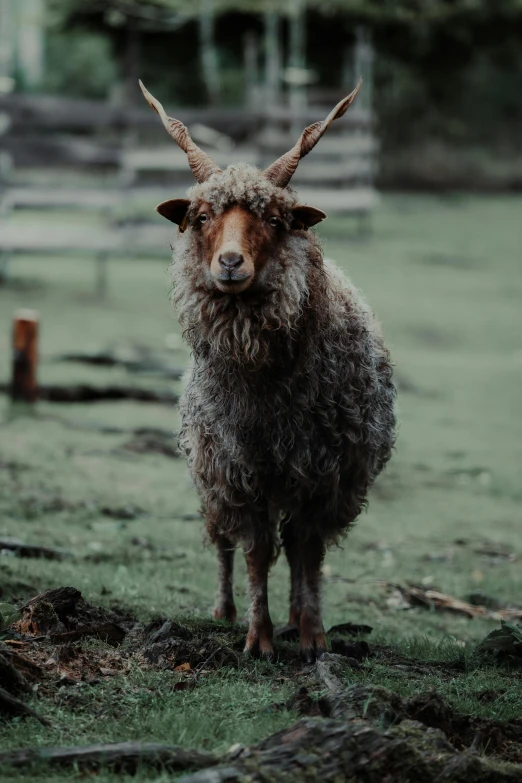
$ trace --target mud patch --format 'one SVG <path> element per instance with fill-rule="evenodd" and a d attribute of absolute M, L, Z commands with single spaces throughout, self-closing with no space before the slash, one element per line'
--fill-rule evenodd
<path fill-rule="evenodd" d="M 139 454 L 160 454 L 172 458 L 180 458 L 180 453 L 177 444 L 177 436 L 173 433 L 165 432 L 164 430 L 151 428 L 144 428 L 135 431 L 134 437 L 123 445 L 123 449 Z"/>
<path fill-rule="evenodd" d="M 132 400 L 140 402 L 150 402 L 171 405 L 177 404 L 179 397 L 175 394 L 165 391 L 129 386 L 93 386 L 86 384 L 76 385 L 40 385 L 38 389 L 38 399 L 53 403 L 93 403 L 101 401 L 109 401 Z M 6 395 L 10 394 L 10 384 L 0 383 L 0 393 Z"/>

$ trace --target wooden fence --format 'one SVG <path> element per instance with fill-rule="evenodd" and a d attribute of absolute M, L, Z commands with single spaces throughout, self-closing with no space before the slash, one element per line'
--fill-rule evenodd
<path fill-rule="evenodd" d="M 121 215 L 133 200 L 150 198 L 150 204 L 181 194 L 194 182 L 184 153 L 169 140 L 156 115 L 147 108 L 117 107 L 103 102 L 59 99 L 54 97 L 14 95 L 0 98 L 0 275 L 3 262 L 4 277 L 10 256 L 17 253 L 86 253 L 97 258 L 97 285 L 100 295 L 106 289 L 107 257 L 163 250 L 169 227 L 122 227 Z M 302 161 L 291 183 L 298 189 L 300 200 L 335 214 L 357 216 L 365 228 L 376 201 L 373 176 L 377 146 L 372 133 L 372 112 L 355 104 L 343 119 L 333 124 L 313 153 Z M 180 109 L 171 111 L 191 129 L 195 138 L 222 167 L 241 160 L 263 167 L 295 144 L 297 130 L 325 116 L 331 106 L 319 105 L 299 108 L 261 106 L 242 110 L 218 109 Z M 5 218 L 20 208 L 42 213 L 50 209 L 100 212 L 104 217 L 104 227 L 94 232 L 68 223 L 52 229 L 41 220 L 20 230 Z"/>

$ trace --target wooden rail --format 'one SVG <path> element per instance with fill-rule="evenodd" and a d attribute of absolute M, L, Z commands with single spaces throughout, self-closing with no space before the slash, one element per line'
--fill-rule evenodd
<path fill-rule="evenodd" d="M 10 176 L 0 165 L 0 217 L 6 218 L 15 210 L 47 211 L 53 209 L 97 212 L 104 216 L 104 225 L 98 230 L 69 224 L 52 227 L 37 219 L 22 229 L 0 219 L 0 279 L 6 276 L 10 257 L 17 253 L 58 254 L 91 254 L 96 260 L 96 289 L 102 297 L 107 289 L 107 261 L 110 256 L 157 252 L 168 254 L 168 229 L 141 225 L 139 230 L 117 225 L 118 209 L 123 202 L 130 201 L 134 192 L 152 184 L 163 186 L 159 196 L 150 196 L 151 210 L 161 200 L 182 194 L 194 182 L 184 153 L 168 140 L 156 115 L 147 108 L 117 107 L 104 102 L 83 100 L 65 100 L 50 96 L 0 96 L 0 164 L 10 159 L 13 164 Z M 367 109 L 354 106 L 339 123 L 334 123 L 311 156 L 302 161 L 293 179 L 301 200 L 331 213 L 351 215 L 367 220 L 377 201 L 373 183 L 377 145 L 372 133 L 372 115 Z M 209 149 L 212 156 L 222 168 L 235 161 L 244 161 L 263 168 L 294 144 L 296 125 L 303 127 L 326 116 L 324 106 L 293 108 L 279 106 L 262 106 L 254 109 L 167 109 L 189 126 L 199 123 L 228 135 L 233 142 L 228 149 Z M 92 177 L 97 186 L 81 187 L 79 175 Z"/>

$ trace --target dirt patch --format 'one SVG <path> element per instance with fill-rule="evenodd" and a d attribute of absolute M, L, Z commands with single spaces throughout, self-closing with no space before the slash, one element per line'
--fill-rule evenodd
<path fill-rule="evenodd" d="M 457 749 L 469 748 L 479 749 L 487 755 L 494 755 L 519 764 L 522 763 L 522 720 L 500 721 L 479 718 L 461 714 L 456 711 L 438 694 L 434 692 L 426 694 L 421 694 L 405 702 L 404 707 L 406 713 L 409 718 L 419 721 L 429 727 L 440 729 Z"/>
<path fill-rule="evenodd" d="M 124 444 L 123 448 L 129 451 L 140 454 L 160 454 L 172 458 L 180 458 L 180 453 L 177 444 L 177 436 L 173 433 L 165 432 L 164 430 L 151 428 L 144 428 L 135 431 L 133 438 Z"/>
<path fill-rule="evenodd" d="M 145 662 L 156 667 L 173 669 L 182 672 L 200 671 L 204 669 L 214 669 L 230 665 L 237 667 L 244 643 L 244 633 L 235 629 L 229 633 L 219 626 L 213 629 L 213 633 L 208 632 L 208 627 L 199 628 L 196 626 L 192 628 L 173 621 L 160 618 L 145 628 L 143 634 L 143 641 L 139 654 Z"/>
<path fill-rule="evenodd" d="M 387 730 L 406 721 L 415 721 L 427 728 L 440 730 L 455 749 L 476 751 L 517 764 L 522 763 L 522 719 L 502 721 L 476 717 L 461 713 L 453 708 L 441 695 L 433 691 L 405 699 L 383 687 L 364 684 L 356 684 L 344 689 L 339 678 L 340 668 L 346 663 L 338 656 L 329 653 L 317 666 L 319 682 L 329 690 L 329 695 L 313 696 L 307 688 L 300 688 L 286 704 L 288 708 L 296 709 L 300 715 L 319 715 L 340 720 L 364 719 Z"/>
<path fill-rule="evenodd" d="M 367 666 L 374 662 L 432 673 L 443 666 L 462 669 L 463 661 L 440 663 L 421 662 L 394 655 L 390 648 L 335 636 L 330 640 L 336 653 L 325 654 L 314 667 L 303 667 L 298 654 L 298 645 L 281 645 L 278 673 L 288 681 L 304 675 L 306 684 L 285 702 L 273 707 L 293 711 L 305 717 L 301 722 L 240 754 L 215 761 L 216 780 L 230 780 L 221 776 L 222 763 L 238 764 L 236 776 L 230 779 L 238 781 L 253 771 L 253 758 L 264 770 L 260 779 L 301 781 L 292 754 L 313 750 L 317 776 L 326 781 L 353 775 L 355 780 L 382 781 L 385 770 L 390 780 L 427 781 L 482 780 L 486 781 L 517 780 L 511 773 L 499 777 L 495 760 L 522 764 L 522 720 L 496 721 L 459 713 L 436 691 L 405 698 L 382 687 L 359 683 L 345 689 L 342 669 Z M 198 687 L 199 679 L 222 667 L 239 667 L 246 629 L 209 621 L 181 622 L 160 615 L 147 625 L 136 622 L 130 614 L 89 604 L 74 587 L 62 587 L 37 595 L 21 607 L 22 618 L 11 626 L 13 637 L 0 648 L 0 666 L 4 667 L 12 693 L 3 702 L 6 715 L 30 715 L 46 722 L 22 702 L 38 683 L 38 693 L 76 710 L 93 709 L 83 690 L 69 686 L 84 684 L 95 687 L 108 678 L 127 675 L 132 666 L 168 670 L 179 676 L 169 687 L 188 691 Z M 365 625 L 348 623 L 333 627 L 332 631 L 353 636 L 370 629 Z M 465 775 L 455 778 L 449 771 L 465 766 Z M 323 768 L 322 758 L 336 759 L 333 767 Z M 110 757 L 110 746 L 101 748 L 102 758 Z M 494 699 L 496 694 L 484 694 L 484 699 Z M 343 759 L 352 759 L 345 770 Z M 67 758 L 60 749 L 59 758 Z"/>
<path fill-rule="evenodd" d="M 95 386 L 84 384 L 76 385 L 40 385 L 38 389 L 38 399 L 53 403 L 90 403 L 104 401 L 132 400 L 142 402 L 151 402 L 172 405 L 178 404 L 178 395 L 164 391 L 130 386 Z M 0 383 L 0 394 L 10 394 L 10 384 Z"/>
<path fill-rule="evenodd" d="M 133 520 L 146 513 L 144 509 L 139 506 L 132 504 L 128 504 L 124 506 L 104 506 L 100 507 L 100 513 L 104 516 L 114 519 L 127 521 Z"/>
<path fill-rule="evenodd" d="M 127 346 L 125 351 L 107 349 L 92 353 L 76 353 L 64 354 L 56 358 L 58 361 L 85 364 L 100 367 L 121 367 L 130 372 L 160 375 L 173 380 L 181 380 L 184 373 L 184 368 L 169 365 L 152 355 L 150 351 L 143 347 L 135 346 Z"/>
<path fill-rule="evenodd" d="M 34 597 L 21 608 L 22 616 L 12 627 L 22 640 L 26 637 L 41 638 L 60 644 L 90 637 L 100 639 L 112 645 L 118 645 L 124 640 L 127 631 L 119 616 L 109 610 L 87 603 L 79 591 L 71 587 L 62 587 L 47 591 Z"/>

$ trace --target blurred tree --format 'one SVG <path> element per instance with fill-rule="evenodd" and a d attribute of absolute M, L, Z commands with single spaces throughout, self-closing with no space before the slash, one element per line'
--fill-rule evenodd
<path fill-rule="evenodd" d="M 315 88 L 347 88 L 347 54 L 358 27 L 364 26 L 373 40 L 375 53 L 373 98 L 384 154 L 391 157 L 396 150 L 406 151 L 425 140 L 435 139 L 453 147 L 477 144 L 522 154 L 522 0 L 302 0 L 306 8 L 301 38 L 305 44 L 304 62 L 319 75 Z M 241 103 L 244 100 L 245 71 L 244 60 L 244 35 L 254 34 L 262 44 L 266 25 L 275 30 L 273 11 L 277 11 L 279 50 L 276 59 L 282 65 L 288 63 L 289 15 L 294 6 L 289 0 L 211 0 L 215 20 L 208 17 L 203 30 L 198 21 L 204 2 L 210 7 L 210 0 L 46 0 L 54 28 L 64 31 L 85 30 L 107 37 L 128 97 L 136 96 L 136 81 L 139 74 L 161 99 L 195 105 L 215 101 Z M 211 58 L 201 56 L 201 41 L 211 40 L 213 49 Z M 261 64 L 250 57 L 250 73 L 262 64 L 264 54 L 262 45 L 256 51 L 261 54 Z M 90 84 L 84 91 L 96 91 L 100 88 Z M 219 79 L 209 80 L 219 68 Z"/>
<path fill-rule="evenodd" d="M 72 31 L 68 33 L 52 32 L 48 35 L 46 43 L 46 71 L 43 87 L 48 92 L 66 96 L 82 96 L 90 98 L 107 98 L 110 90 L 118 79 L 118 68 L 107 36 L 98 33 L 85 31 Z"/>

